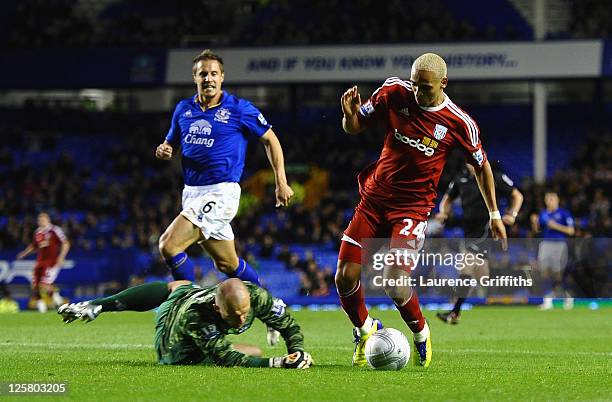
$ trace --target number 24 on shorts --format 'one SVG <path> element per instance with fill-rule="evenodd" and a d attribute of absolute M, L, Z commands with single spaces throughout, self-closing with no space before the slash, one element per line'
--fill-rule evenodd
<path fill-rule="evenodd" d="M 414 222 L 411 218 L 406 218 L 402 221 L 406 224 L 398 233 L 407 237 L 415 237 L 420 240 L 425 238 L 425 230 L 427 226 L 427 221 L 419 221 L 415 227 Z"/>

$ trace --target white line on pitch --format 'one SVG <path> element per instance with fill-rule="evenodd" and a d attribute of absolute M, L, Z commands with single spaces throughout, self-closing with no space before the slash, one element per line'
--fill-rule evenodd
<path fill-rule="evenodd" d="M 481 349 L 472 349 L 468 348 L 466 349 L 435 349 L 433 350 L 448 353 L 475 353 L 498 354 L 515 354 L 538 355 L 553 355 L 566 356 L 579 355 L 602 356 L 612 357 L 612 352 L 601 352 L 579 351 L 558 352 L 554 351 L 542 351 L 520 350 L 511 350 Z"/>
<path fill-rule="evenodd" d="M 55 349 L 100 349 L 104 350 L 123 349 L 153 349 L 153 343 L 149 344 L 111 344 L 107 343 L 93 344 L 51 343 L 38 343 L 16 342 L 10 342 L 8 343 L 0 343 L 0 347 L 31 347 L 38 348 L 36 347 Z"/>

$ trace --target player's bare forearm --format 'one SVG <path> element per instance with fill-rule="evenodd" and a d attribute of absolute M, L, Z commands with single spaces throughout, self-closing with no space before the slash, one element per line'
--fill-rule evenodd
<path fill-rule="evenodd" d="M 355 135 L 360 133 L 364 130 L 361 126 L 358 119 L 357 115 L 356 114 L 349 117 L 345 116 L 343 117 L 342 124 L 343 129 L 347 134 L 351 135 Z"/>
<path fill-rule="evenodd" d="M 262 142 L 264 145 L 271 168 L 273 169 L 276 185 L 283 184 L 287 184 L 287 182 L 284 165 L 284 154 L 280 142 L 274 132 L 270 128 L 262 137 Z"/>
<path fill-rule="evenodd" d="M 530 217 L 531 227 L 533 232 L 538 233 L 542 230 L 541 229 L 539 223 L 539 217 L 535 214 L 531 214 Z"/>
<path fill-rule="evenodd" d="M 343 93 L 341 100 L 341 106 L 343 114 L 342 126 L 345 133 L 353 135 L 358 134 L 364 130 L 359 121 L 358 116 L 361 105 L 361 98 L 357 86 L 353 86 Z"/>
<path fill-rule="evenodd" d="M 575 231 L 574 227 L 569 226 L 559 225 L 560 227 L 560 229 L 558 229 L 568 236 L 573 236 L 575 233 Z"/>
<path fill-rule="evenodd" d="M 449 217 L 452 210 L 452 204 L 453 200 L 447 193 L 443 197 L 439 207 L 439 211 L 434 218 L 441 223 L 444 224 Z"/>
<path fill-rule="evenodd" d="M 512 191 L 510 198 L 510 205 L 507 211 L 506 210 L 506 215 L 510 216 L 514 220 L 518 214 L 522 206 L 524 198 L 522 194 L 518 189 L 514 188 Z"/>
<path fill-rule="evenodd" d="M 71 246 L 69 241 L 65 241 L 63 242 L 62 243 L 60 253 L 58 257 L 58 261 L 63 262 L 69 251 Z"/>
<path fill-rule="evenodd" d="M 35 251 L 35 247 L 30 244 L 22 251 L 17 255 L 17 259 L 21 259 L 24 258 L 29 255 L 33 252 Z"/>
<path fill-rule="evenodd" d="M 452 209 L 452 203 L 453 201 L 451 197 L 447 194 L 445 194 L 440 204 L 440 212 L 446 215 L 447 216 L 451 213 Z"/>
<path fill-rule="evenodd" d="M 481 193 L 483 197 L 488 210 L 490 212 L 498 211 L 495 194 L 494 176 L 489 162 L 487 160 L 480 169 L 475 169 L 475 176 Z"/>
<path fill-rule="evenodd" d="M 523 196 L 517 188 L 513 188 L 510 198 L 510 206 L 502 217 L 503 222 L 508 226 L 512 226 L 515 222 L 523 202 Z"/>
<path fill-rule="evenodd" d="M 552 229 L 556 230 L 568 236 L 572 236 L 575 234 L 575 230 L 573 226 L 567 226 L 563 225 L 551 220 L 550 222 L 549 220 L 548 226 Z"/>
<path fill-rule="evenodd" d="M 522 206 L 524 200 L 524 196 L 522 194 L 518 189 L 514 188 L 512 192 L 511 197 L 510 212 L 514 214 L 518 214 Z"/>
<path fill-rule="evenodd" d="M 494 176 L 490 165 L 488 161 L 486 161 L 480 169 L 475 169 L 475 176 L 480 190 L 490 214 L 490 219 L 489 224 L 494 238 L 501 241 L 503 251 L 508 249 L 506 230 L 497 206 L 495 194 Z"/>
<path fill-rule="evenodd" d="M 293 195 L 293 191 L 287 183 L 284 164 L 284 157 L 282 147 L 279 140 L 273 131 L 270 129 L 261 137 L 261 141 L 264 145 L 269 162 L 273 170 L 276 184 L 275 194 L 276 200 L 275 207 L 285 206 L 289 205 L 289 201 Z"/>

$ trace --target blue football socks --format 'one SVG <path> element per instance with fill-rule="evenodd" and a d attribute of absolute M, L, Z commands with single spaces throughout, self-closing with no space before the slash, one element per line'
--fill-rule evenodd
<path fill-rule="evenodd" d="M 166 260 L 166 264 L 170 267 L 172 276 L 176 280 L 185 280 L 194 281 L 195 277 L 194 272 L 194 265 L 185 252 L 182 252 Z"/>
<path fill-rule="evenodd" d="M 254 283 L 261 287 L 261 284 L 256 270 L 249 264 L 248 264 L 246 260 L 239 258 L 239 262 L 237 268 L 233 273 L 228 275 L 227 277 L 238 278 L 244 281 L 249 281 Z"/>

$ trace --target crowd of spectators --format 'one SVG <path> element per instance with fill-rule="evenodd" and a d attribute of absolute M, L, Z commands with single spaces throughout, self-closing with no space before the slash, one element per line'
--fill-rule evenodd
<path fill-rule="evenodd" d="M 13 248 L 28 243 L 31 239 L 35 217 L 35 211 L 48 210 L 56 222 L 64 227 L 76 247 L 87 250 L 114 247 L 128 248 L 133 246 L 145 248 L 156 242 L 160 232 L 167 226 L 177 210 L 181 184 L 175 171 L 155 166 L 158 162 L 145 156 L 145 148 L 136 138 L 108 146 L 96 166 L 76 164 L 71 154 L 64 152 L 47 163 L 34 166 L 31 161 L 20 161 L 13 155 L 14 150 L 4 147 L 0 153 L 3 166 L 8 167 L 1 174 L 2 196 L 0 200 L 0 210 L 4 219 L 0 233 L 1 248 Z"/>
<path fill-rule="evenodd" d="M 531 40 L 534 34 L 526 22 L 517 23 L 513 19 L 500 20 L 494 16 L 473 15 L 456 12 L 463 4 L 442 0 L 392 1 L 358 0 L 333 0 L 322 2 L 299 0 L 204 1 L 186 0 L 171 2 L 151 2 L 143 0 L 86 2 L 77 2 L 70 0 L 25 0 L 8 2 L 5 6 L 1 43 L 7 48 L 70 48 L 149 47 L 164 48 L 200 45 L 221 46 L 255 46 L 441 42 L 506 40 Z M 572 38 L 610 38 L 610 8 L 605 0 L 573 0 L 570 5 L 570 22 L 567 31 L 561 36 Z"/>
<path fill-rule="evenodd" d="M 591 135 L 578 150 L 570 168 L 558 170 L 549 181 L 547 187 L 559 193 L 564 204 L 578 220 L 579 236 L 610 237 L 612 233 L 612 220 L 610 216 L 610 207 L 612 176 L 612 132 L 604 130 L 599 136 Z M 543 208 L 543 192 L 541 187 L 529 186 L 528 194 L 531 207 L 538 210 Z"/>
<path fill-rule="evenodd" d="M 242 31 L 242 39 L 248 45 L 264 46 L 279 45 L 345 44 L 364 43 L 399 43 L 445 41 L 492 40 L 496 39 L 494 34 L 479 32 L 469 20 L 456 18 L 450 9 L 438 0 L 419 0 L 410 2 L 409 6 L 400 0 L 381 2 L 370 0 L 351 1 L 337 0 L 317 2 L 281 0 L 257 7 L 252 18 Z"/>
<path fill-rule="evenodd" d="M 85 2 L 77 2 L 70 0 L 25 0 L 6 3 L 0 38 L 0 43 L 9 48 L 134 48 L 153 47 L 162 48 L 201 45 L 228 46 L 250 46 L 390 43 L 509 40 L 528 40 L 534 37 L 527 23 L 500 22 L 482 15 L 464 16 L 455 9 L 461 5 L 441 0 L 418 0 L 408 3 L 398 0 L 381 2 L 373 0 L 333 0 L 321 2 L 283 0 L 271 1 L 213 1 L 185 0 L 170 2 L 149 2 L 144 0 Z M 583 38 L 610 37 L 610 8 L 605 1 L 598 0 L 572 1 L 568 37 Z M 477 5 L 469 5 L 484 13 Z M 489 22 L 483 25 L 482 18 Z"/>
<path fill-rule="evenodd" d="M 117 133 L 102 136 L 94 127 L 90 133 L 60 136 L 29 129 L 30 135 L 10 136 L 0 149 L 0 249 L 19 249 L 31 241 L 37 211 L 49 211 L 55 223 L 62 225 L 76 249 L 101 250 L 109 248 L 135 248 L 157 254 L 157 239 L 180 209 L 181 173 L 178 161 L 170 163 L 154 159 L 153 150 L 163 134 L 164 121 L 150 116 L 129 123 L 110 112 L 108 116 L 90 116 L 106 123 L 108 129 L 115 120 Z M 338 125 L 323 124 L 315 127 L 302 126 L 303 132 L 285 136 L 279 131 L 288 164 L 315 164 L 331 173 L 328 193 L 315 208 L 309 209 L 299 202 L 286 209 L 274 209 L 273 187 L 268 188 L 263 199 L 242 209 L 234 224 L 240 254 L 255 258 L 276 258 L 301 275 L 303 294 L 327 294 L 332 283 L 332 267 L 318 266 L 313 258 L 301 258 L 288 252 L 287 245 L 294 244 L 310 245 L 333 252 L 338 249 L 340 237 L 350 218 L 357 198 L 355 174 L 369 162 L 376 159 L 382 136 L 366 136 L 362 138 L 340 135 Z M 525 204 L 515 226 L 510 233 L 514 236 L 530 236 L 529 215 L 543 209 L 543 193 L 547 188 L 558 191 L 565 206 L 576 216 L 579 235 L 608 236 L 612 233 L 610 214 L 610 182 L 612 178 L 612 140 L 609 134 L 584 142 L 571 167 L 558 171 L 544 187 L 526 180 L 519 186 L 525 197 Z M 248 154 L 247 175 L 268 166 L 262 147 L 253 143 Z M 442 190 L 461 163 L 461 159 L 449 163 L 440 185 Z M 73 114 L 54 111 L 53 117 L 70 119 Z M 14 127 L 3 127 L 6 132 L 19 130 Z M 289 174 L 289 181 L 296 179 Z"/>
<path fill-rule="evenodd" d="M 14 48 L 89 48 L 94 47 L 105 48 L 180 47 L 185 37 L 190 36 L 214 39 L 217 45 L 222 45 L 228 33 L 226 28 L 233 24 L 234 15 L 232 2 L 204 2 L 196 0 L 184 0 L 173 2 L 152 2 L 141 0 L 85 2 L 76 2 L 72 0 L 25 0 L 16 2 L 13 11 L 8 4 L 6 8 L 5 45 Z"/>
<path fill-rule="evenodd" d="M 612 9 L 609 2 L 598 0 L 578 0 L 572 2 L 572 17 L 569 28 L 572 37 L 580 39 L 593 38 L 610 38 L 612 34 L 612 29 L 609 22 L 612 18 Z"/>
<path fill-rule="evenodd" d="M 307 251 L 302 259 L 297 253 L 290 253 L 288 246 L 283 246 L 281 251 L 278 254 L 277 258 L 286 264 L 286 269 L 299 273 L 301 286 L 300 290 L 300 294 L 306 296 L 313 296 L 318 297 L 330 295 L 330 289 L 335 288 L 334 279 L 334 270 L 329 264 L 322 267 L 317 263 L 314 254 L 312 250 Z"/>

